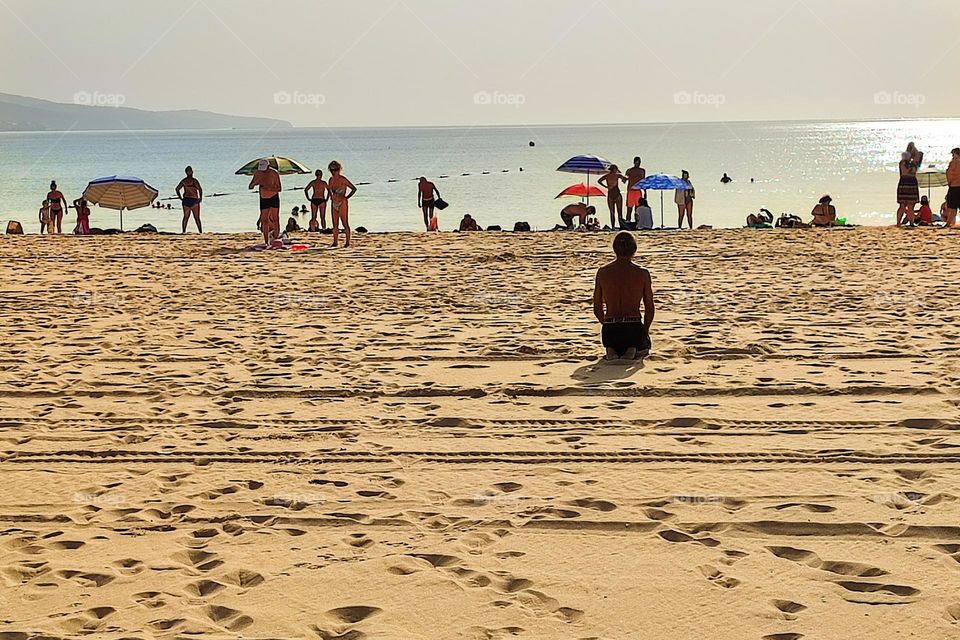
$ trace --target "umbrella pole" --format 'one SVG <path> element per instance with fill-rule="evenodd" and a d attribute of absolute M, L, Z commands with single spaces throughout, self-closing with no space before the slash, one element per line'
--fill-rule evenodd
<path fill-rule="evenodd" d="M 664 206 L 663 193 L 664 193 L 661 189 L 661 229 L 665 228 L 664 227 Z"/>

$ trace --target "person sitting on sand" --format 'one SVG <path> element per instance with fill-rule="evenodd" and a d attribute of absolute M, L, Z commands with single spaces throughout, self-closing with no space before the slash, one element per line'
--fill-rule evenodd
<path fill-rule="evenodd" d="M 280 235 L 280 194 L 282 187 L 280 176 L 277 170 L 270 166 L 268 160 L 261 159 L 249 185 L 248 189 L 259 188 L 260 204 L 260 228 L 265 243 L 269 248 Z"/>
<path fill-rule="evenodd" d="M 345 248 L 349 248 L 351 244 L 352 231 L 349 225 L 349 200 L 357 191 L 357 187 L 348 179 L 341 174 L 342 166 L 339 161 L 334 160 L 329 163 L 328 169 L 332 175 L 328 183 L 332 213 L 333 238 L 332 247 L 338 247 L 339 230 L 342 224 L 345 234 Z"/>
<path fill-rule="evenodd" d="M 596 214 L 596 208 L 582 203 L 575 203 L 567 206 L 561 210 L 560 215 L 566 229 L 570 230 L 575 228 L 573 222 L 574 218 L 579 218 L 579 226 L 585 225 L 587 218 Z"/>
<path fill-rule="evenodd" d="M 654 298 L 650 273 L 632 262 L 637 250 L 636 239 L 628 232 L 619 232 L 615 238 L 613 244 L 616 260 L 598 269 L 593 299 L 594 315 L 602 325 L 602 343 L 606 350 L 606 360 L 624 359 L 631 360 L 647 355 L 651 347 L 649 332 L 655 315 Z"/>
<path fill-rule="evenodd" d="M 312 231 L 319 213 L 321 228 L 326 230 L 326 209 L 328 184 L 323 180 L 323 171 L 318 169 L 315 173 L 315 179 L 308 184 L 304 189 L 304 195 L 310 201 L 311 207 L 311 221 L 309 226 Z"/>
<path fill-rule="evenodd" d="M 919 208 L 915 213 L 915 222 L 920 226 L 932 226 L 933 222 L 933 214 L 932 209 L 929 204 L 929 200 L 927 196 L 922 196 L 920 202 Z"/>
<path fill-rule="evenodd" d="M 747 228 L 761 228 L 772 225 L 774 220 L 774 215 L 768 209 L 761 208 L 759 213 L 755 214 L 749 214 L 746 219 Z"/>
<path fill-rule="evenodd" d="M 299 225 L 298 221 L 293 217 L 289 217 L 284 231 L 288 234 L 302 231 L 302 229 Z M 298 211 L 300 209 L 294 209 Z"/>
<path fill-rule="evenodd" d="M 653 212 L 649 205 L 648 200 L 644 197 L 639 200 L 639 205 L 636 210 L 637 230 L 650 230 L 654 229 Z"/>
<path fill-rule="evenodd" d="M 476 220 L 472 218 L 471 214 L 465 214 L 459 225 L 459 231 L 463 232 L 482 231 L 482 229 Z"/>
<path fill-rule="evenodd" d="M 814 207 L 812 211 L 813 219 L 810 224 L 814 227 L 832 227 L 836 225 L 837 214 L 836 209 L 832 204 L 832 199 L 830 195 L 825 195 L 819 200 L 819 204 Z"/>
<path fill-rule="evenodd" d="M 77 213 L 77 222 L 74 230 L 74 234 L 79 235 L 91 235 L 91 231 L 89 225 L 90 209 L 86 199 L 82 197 L 74 201 L 73 205 Z"/>

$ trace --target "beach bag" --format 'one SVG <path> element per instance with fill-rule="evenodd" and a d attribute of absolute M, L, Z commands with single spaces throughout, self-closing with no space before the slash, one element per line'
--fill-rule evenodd
<path fill-rule="evenodd" d="M 23 229 L 21 223 L 17 221 L 9 221 L 6 230 L 6 234 L 11 235 L 23 235 Z"/>
<path fill-rule="evenodd" d="M 528 222 L 520 222 L 515 223 L 514 230 L 516 232 L 528 232 L 532 230 Z"/>
<path fill-rule="evenodd" d="M 449 204 L 441 198 L 437 198 L 434 205 L 436 209 L 442 211 L 448 208 Z"/>
<path fill-rule="evenodd" d="M 497 232 L 502 231 L 502 227 L 499 225 L 492 225 L 487 227 L 486 231 L 491 232 Z"/>

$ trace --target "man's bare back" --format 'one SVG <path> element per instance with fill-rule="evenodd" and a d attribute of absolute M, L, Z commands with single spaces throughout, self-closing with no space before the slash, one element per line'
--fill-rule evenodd
<path fill-rule="evenodd" d="M 629 189 L 633 189 L 634 186 L 645 179 L 646 175 L 646 169 L 639 167 L 632 167 L 626 171 L 626 175 L 628 182 Z"/>
<path fill-rule="evenodd" d="M 600 268 L 597 274 L 597 286 L 603 303 L 602 314 L 597 316 L 601 322 L 611 319 L 632 318 L 640 318 L 645 301 L 649 296 L 649 305 L 652 309 L 652 291 L 651 278 L 648 271 L 631 262 L 618 259 Z"/>
<path fill-rule="evenodd" d="M 603 326 L 602 338 L 607 360 L 625 359 L 632 360 L 649 352 L 651 345 L 649 331 L 655 315 L 654 300 L 650 272 L 631 262 L 637 250 L 636 241 L 629 232 L 620 232 L 616 237 L 613 244 L 616 260 L 600 268 L 597 273 L 593 301 L 594 315 Z"/>

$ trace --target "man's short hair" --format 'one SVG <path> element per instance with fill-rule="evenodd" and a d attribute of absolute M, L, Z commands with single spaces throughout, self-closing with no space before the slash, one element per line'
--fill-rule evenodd
<path fill-rule="evenodd" d="M 613 248 L 615 253 L 618 257 L 629 258 L 633 257 L 637 251 L 637 244 L 635 239 L 631 233 L 627 232 L 621 232 L 616 235 L 613 244 Z"/>
<path fill-rule="evenodd" d="M 593 215 L 596 213 L 596 209 L 594 206 L 590 205 L 591 206 L 587 206 L 586 211 L 588 215 Z"/>
<path fill-rule="evenodd" d="M 954 148 L 951 153 L 956 155 L 960 155 L 960 148 Z"/>

